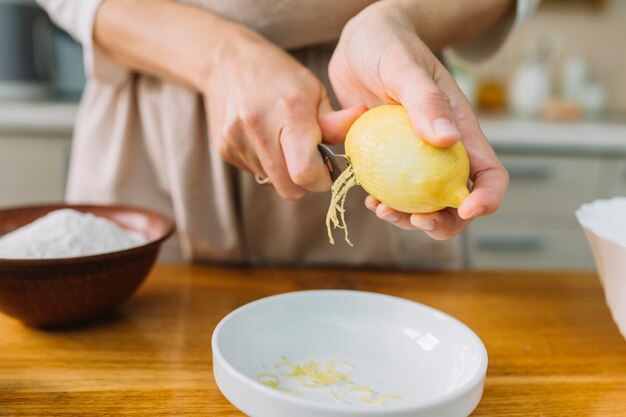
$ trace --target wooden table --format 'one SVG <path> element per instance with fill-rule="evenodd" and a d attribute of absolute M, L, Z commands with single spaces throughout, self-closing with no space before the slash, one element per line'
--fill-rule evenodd
<path fill-rule="evenodd" d="M 303 289 L 326 288 L 357 289 L 392 294 L 428 304 L 455 316 L 473 328 L 484 342 L 489 353 L 489 370 L 483 399 L 473 416 L 626 416 L 626 344 L 611 319 L 596 276 L 589 273 L 468 272 L 448 273 L 417 273 L 381 271 L 268 269 L 234 269 L 187 266 L 161 265 L 156 268 L 140 292 L 114 316 L 92 326 L 68 331 L 46 332 L 29 329 L 6 317 L 0 315 L 0 416 L 140 416 L 144 415 L 191 416 L 241 416 L 239 412 L 222 397 L 212 377 L 210 341 L 213 328 L 223 316 L 244 303 L 272 294 Z"/>

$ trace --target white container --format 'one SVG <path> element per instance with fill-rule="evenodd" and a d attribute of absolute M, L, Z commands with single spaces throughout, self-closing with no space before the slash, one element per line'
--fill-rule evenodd
<path fill-rule="evenodd" d="M 511 81 L 510 87 L 510 103 L 514 112 L 520 116 L 528 118 L 537 116 L 541 108 L 551 95 L 552 88 L 551 81 L 551 75 L 549 69 L 545 63 L 537 59 L 526 59 L 520 66 L 514 74 Z"/>
<path fill-rule="evenodd" d="M 459 321 L 435 309 L 403 299 L 379 294 L 351 291 L 322 290 L 289 293 L 262 299 L 239 308 L 224 318 L 214 330 L 212 341 L 214 377 L 223 395 L 245 414 L 254 417 L 463 417 L 470 415 L 480 400 L 487 368 L 487 355 L 485 347 L 476 334 Z M 403 398 L 376 405 L 359 401 L 360 395 L 339 401 L 333 394 L 338 387 L 328 386 L 308 388 L 274 367 L 283 355 L 299 365 L 313 359 L 323 367 L 331 360 L 350 365 L 350 382 L 360 386 L 368 386 L 379 393 L 394 393 Z M 269 372 L 280 378 L 278 390 L 261 384 L 258 377 Z"/>
<path fill-rule="evenodd" d="M 585 58 L 581 55 L 574 55 L 566 59 L 563 65 L 561 80 L 561 88 L 563 97 L 570 101 L 581 102 L 588 82 L 588 70 Z"/>
<path fill-rule="evenodd" d="M 599 119 L 604 114 L 606 106 L 607 96 L 606 89 L 598 83 L 589 83 L 584 90 L 584 94 L 582 97 L 582 103 L 585 108 L 586 116 L 590 119 Z"/>
<path fill-rule="evenodd" d="M 585 232 L 595 259 L 597 271 L 604 289 L 606 300 L 613 317 L 622 335 L 626 338 L 626 197 L 617 197 L 606 200 L 598 200 L 583 205 L 577 210 L 576 215 Z"/>

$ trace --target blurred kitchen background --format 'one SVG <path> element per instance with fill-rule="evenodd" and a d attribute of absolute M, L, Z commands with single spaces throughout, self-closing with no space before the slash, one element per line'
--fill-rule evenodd
<path fill-rule="evenodd" d="M 479 113 L 482 127 L 511 175 L 511 185 L 505 202 L 497 214 L 474 222 L 468 230 L 468 263 L 471 268 L 529 269 L 540 268 L 593 269 L 593 258 L 573 213 L 581 204 L 599 198 L 626 194 L 626 24 L 626 0 L 545 0 L 537 14 L 511 38 L 497 56 L 485 63 L 471 66 L 448 53 L 447 58 L 454 75 Z M 0 0 L 0 206 L 62 200 L 70 151 L 72 127 L 84 81 L 81 48 L 66 34 L 53 26 L 42 11 L 31 0 Z"/>

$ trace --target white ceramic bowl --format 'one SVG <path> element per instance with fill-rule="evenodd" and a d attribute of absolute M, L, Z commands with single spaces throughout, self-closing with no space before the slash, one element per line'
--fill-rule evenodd
<path fill-rule="evenodd" d="M 624 338 L 626 338 L 626 198 L 618 197 L 612 199 L 602 200 L 597 200 L 591 203 L 584 204 L 577 210 L 576 215 L 585 232 L 593 253 L 599 277 L 604 289 L 606 301 L 614 319 Z"/>
<path fill-rule="evenodd" d="M 337 417 L 382 416 L 409 417 L 468 416 L 481 399 L 487 366 L 487 351 L 476 334 L 458 320 L 430 307 L 396 297 L 356 291 L 321 290 L 289 293 L 258 300 L 233 311 L 217 325 L 212 340 L 214 377 L 221 391 L 229 401 L 246 414 L 255 417 Z M 303 387 L 297 378 L 284 376 L 288 368 L 274 368 L 284 354 L 292 363 L 303 364 L 310 359 L 325 367 L 328 361 L 338 360 L 338 369 L 350 374 L 351 382 L 315 388 Z M 363 391 L 351 390 L 354 385 L 369 387 L 379 393 L 397 394 L 403 399 L 387 399 L 380 405 L 362 402 Z M 279 379 L 281 387 L 292 391 L 281 391 L 258 383 L 259 374 L 270 373 Z"/>

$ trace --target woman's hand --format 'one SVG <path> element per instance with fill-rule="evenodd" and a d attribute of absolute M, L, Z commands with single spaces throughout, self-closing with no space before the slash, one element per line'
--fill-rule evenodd
<path fill-rule="evenodd" d="M 289 200 L 301 198 L 306 191 L 324 192 L 331 188 L 331 180 L 317 147 L 324 140 L 328 142 L 342 142 L 347 129 L 363 110 L 362 106 L 338 112 L 333 112 L 326 90 L 320 81 L 306 68 L 284 51 L 251 31 L 242 28 L 219 52 L 219 59 L 208 77 L 204 90 L 206 101 L 212 144 L 226 161 L 239 168 L 270 179 L 277 192 L 284 198 Z"/>
<path fill-rule="evenodd" d="M 324 191 L 330 188 L 331 180 L 317 147 L 323 138 L 329 142 L 341 142 L 348 128 L 363 109 L 359 107 L 339 112 L 333 112 L 324 87 L 311 72 L 282 50 L 248 28 L 195 6 L 167 0 L 106 0 L 97 12 L 94 29 L 94 41 L 107 55 L 128 68 L 163 79 L 177 81 L 204 95 L 212 143 L 227 161 L 240 168 L 270 179 L 280 195 L 287 199 L 300 198 L 306 190 Z"/>
<path fill-rule="evenodd" d="M 370 196 L 366 200 L 366 206 L 380 218 L 406 230 L 422 230 L 435 239 L 447 239 L 461 232 L 471 219 L 492 213 L 499 207 L 508 184 L 508 175 L 500 163 L 481 130 L 470 105 L 451 76 L 419 36 L 414 24 L 399 10 L 389 6 L 393 2 L 381 2 L 370 6 L 349 22 L 345 27 L 331 61 L 329 69 L 330 79 L 338 98 L 343 106 L 362 104 L 371 107 L 387 103 L 400 103 L 407 108 L 415 130 L 420 137 L 436 146 L 451 146 L 459 140 L 465 145 L 470 161 L 470 177 L 474 184 L 470 194 L 457 209 L 448 208 L 435 213 L 421 214 L 409 214 L 396 211 L 379 202 Z"/>

